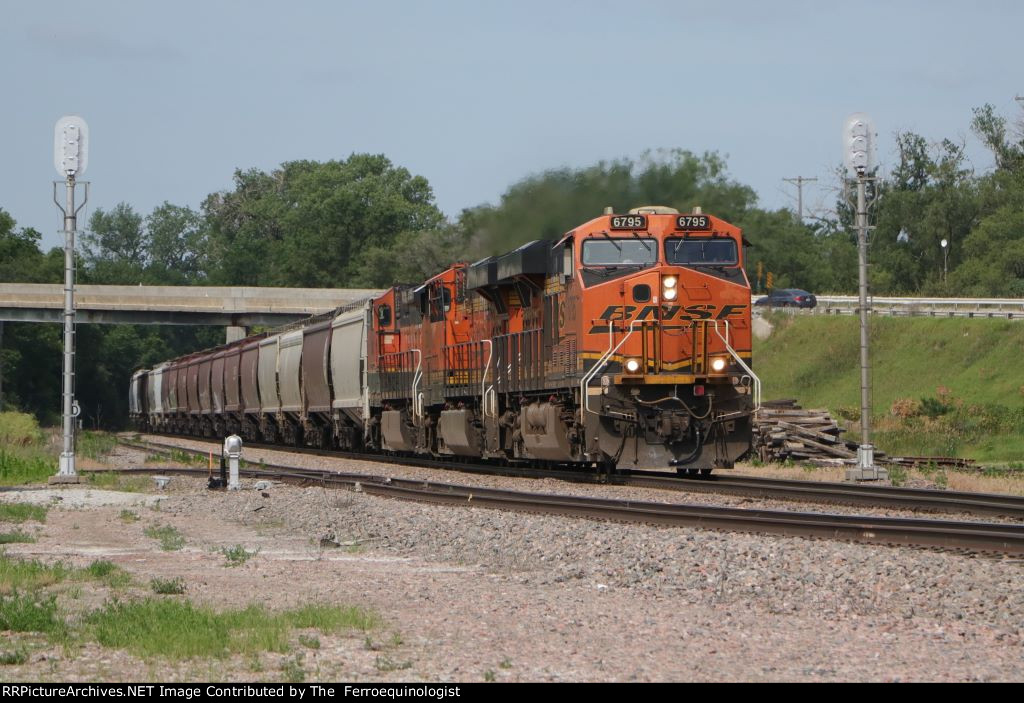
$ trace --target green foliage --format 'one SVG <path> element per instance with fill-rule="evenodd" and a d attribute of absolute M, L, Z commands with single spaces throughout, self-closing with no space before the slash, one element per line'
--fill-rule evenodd
<path fill-rule="evenodd" d="M 20 531 L 14 531 L 16 532 L 0 533 L 0 544 L 27 543 L 34 543 L 36 540 L 34 536 Z"/>
<path fill-rule="evenodd" d="M 158 540 L 163 551 L 176 551 L 182 549 L 185 543 L 185 538 L 177 528 L 169 525 L 162 526 L 151 526 L 144 529 L 144 536 Z"/>
<path fill-rule="evenodd" d="M 85 620 L 90 633 L 102 646 L 123 649 L 143 657 L 160 656 L 172 659 L 186 659 L 194 657 L 223 657 L 233 654 L 251 655 L 268 651 L 282 653 L 289 651 L 289 637 L 292 628 L 317 627 L 296 622 L 306 622 L 302 609 L 273 614 L 258 606 L 220 612 L 182 600 L 147 599 L 139 602 L 110 601 L 104 608 L 89 615 Z M 308 606 L 322 611 L 317 619 L 326 623 L 340 623 L 346 619 L 344 614 L 332 614 L 333 610 L 346 610 L 322 606 Z"/>
<path fill-rule="evenodd" d="M 27 503 L 0 503 L 0 522 L 8 522 L 21 523 L 27 521 L 45 522 L 48 510 L 46 506 L 40 506 Z"/>
<path fill-rule="evenodd" d="M 475 252 L 485 255 L 503 253 L 525 242 L 537 239 L 558 239 L 571 229 L 601 215 L 605 206 L 611 206 L 621 213 L 635 206 L 653 204 L 673 206 L 685 211 L 696 205 L 725 219 L 738 222 L 755 203 L 756 197 L 752 189 L 729 179 L 724 159 L 713 152 L 699 156 L 684 150 L 675 149 L 644 154 L 638 161 L 622 159 L 581 168 L 559 168 L 528 177 L 509 187 L 498 206 L 484 205 L 463 211 L 459 224 L 472 238 Z"/>
<path fill-rule="evenodd" d="M 44 436 L 35 417 L 29 414 L 11 411 L 0 413 L 0 446 L 10 447 L 15 446 L 23 447 L 37 445 L 43 442 Z"/>
<path fill-rule="evenodd" d="M 949 412 L 953 407 L 944 403 L 938 399 L 933 397 L 923 397 L 920 403 L 920 413 L 930 418 L 934 419 Z"/>
<path fill-rule="evenodd" d="M 1010 461 L 1024 455 L 1024 407 L 1020 406 L 1023 389 L 1017 363 L 1024 349 L 1024 327 L 1013 321 L 910 318 L 874 318 L 871 325 L 874 444 L 893 455 L 967 456 L 984 461 Z M 779 322 L 769 340 L 754 342 L 754 368 L 763 380 L 765 397 L 796 397 L 806 407 L 826 407 L 837 417 L 850 421 L 851 429 L 859 419 L 859 363 L 858 320 L 851 318 L 825 317 L 803 317 Z M 907 394 L 923 398 L 920 403 L 906 401 Z"/>
<path fill-rule="evenodd" d="M 35 632 L 51 634 L 62 633 L 67 626 L 57 612 L 56 598 L 53 594 L 45 596 L 37 592 L 21 593 L 15 592 L 9 595 L 0 595 L 0 630 L 16 632 Z"/>
<path fill-rule="evenodd" d="M 231 567 L 240 566 L 244 564 L 250 559 L 258 554 L 259 549 L 249 552 L 241 545 L 236 545 L 230 548 L 221 548 L 221 552 L 225 557 L 226 562 L 225 565 Z"/>
<path fill-rule="evenodd" d="M 0 665 L 19 665 L 28 662 L 28 651 L 23 645 L 10 650 L 5 650 L 0 653 Z"/>
<path fill-rule="evenodd" d="M 427 180 L 391 163 L 384 155 L 353 154 L 347 160 L 323 162 L 299 161 L 286 162 L 270 174 L 255 169 L 235 172 L 235 190 L 211 195 L 202 206 L 208 226 L 208 250 L 211 278 L 215 283 L 278 286 L 345 287 L 359 271 L 359 256 L 365 247 L 389 247 L 401 233 L 424 231 L 443 225 L 444 218 L 433 202 L 434 196 Z"/>
<path fill-rule="evenodd" d="M 150 581 L 150 587 L 153 592 L 160 595 L 179 595 L 184 593 L 186 589 L 185 581 L 180 577 L 168 578 L 170 579 L 155 578 Z"/>
<path fill-rule="evenodd" d="M 34 591 L 63 581 L 69 578 L 74 574 L 74 570 L 61 561 L 51 565 L 43 563 L 37 560 L 24 560 L 12 558 L 0 552 L 0 593 L 9 593 L 17 591 Z"/>

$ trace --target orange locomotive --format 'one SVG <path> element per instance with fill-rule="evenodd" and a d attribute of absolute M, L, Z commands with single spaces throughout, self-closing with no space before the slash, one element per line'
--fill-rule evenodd
<path fill-rule="evenodd" d="M 372 303 L 366 355 L 368 369 L 364 445 L 384 450 L 519 461 L 697 472 L 729 467 L 751 449 L 752 415 L 759 396 L 759 381 L 751 369 L 751 291 L 743 267 L 741 230 L 698 209 L 688 215 L 659 206 L 638 208 L 622 216 L 609 212 L 572 230 L 558 242 L 534 241 L 506 255 L 455 265 L 418 287 L 395 287 Z"/>
<path fill-rule="evenodd" d="M 366 449 L 549 464 L 688 471 L 730 467 L 751 448 L 751 417 L 759 398 L 759 382 L 750 368 L 751 328 L 750 289 L 742 264 L 742 235 L 736 227 L 698 211 L 683 215 L 667 207 L 648 207 L 622 215 L 608 213 L 574 229 L 556 243 L 536 240 L 502 256 L 456 264 L 418 287 L 396 286 L 380 297 L 271 332 L 135 372 L 129 390 L 132 415 L 143 429 L 208 436 L 238 433 L 247 439 L 350 450 Z"/>

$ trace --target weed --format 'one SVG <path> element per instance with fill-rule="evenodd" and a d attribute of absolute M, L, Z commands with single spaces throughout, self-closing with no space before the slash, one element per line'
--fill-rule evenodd
<path fill-rule="evenodd" d="M 292 627 L 303 629 L 316 629 L 325 633 L 331 633 L 349 629 L 369 631 L 379 626 L 381 618 L 375 613 L 356 606 L 332 606 L 317 604 L 310 604 L 284 614 L 285 618 Z"/>
<path fill-rule="evenodd" d="M 0 533 L 0 544 L 23 543 L 34 543 L 36 540 L 34 536 L 20 531 L 5 533 Z"/>
<path fill-rule="evenodd" d="M 0 665 L 18 665 L 26 663 L 28 660 L 28 651 L 24 646 L 20 646 L 15 649 L 7 651 L 0 652 Z"/>
<path fill-rule="evenodd" d="M 58 583 L 65 580 L 73 574 L 73 570 L 60 561 L 52 565 L 48 565 L 36 560 L 29 561 L 12 558 L 0 553 L 0 593 L 10 593 L 22 590 L 35 590 Z"/>
<path fill-rule="evenodd" d="M 321 646 L 320 639 L 314 636 L 299 635 L 298 640 L 301 645 L 310 649 L 319 650 Z"/>
<path fill-rule="evenodd" d="M 19 632 L 37 632 L 51 634 L 64 633 L 66 626 L 63 619 L 58 616 L 55 595 L 44 596 L 38 593 L 20 593 L 16 592 L 8 596 L 0 596 L 0 630 Z"/>
<path fill-rule="evenodd" d="M 48 509 L 44 506 L 39 506 L 26 503 L 2 503 L 0 506 L 0 522 L 9 522 L 20 523 L 31 520 L 38 522 L 45 522 Z"/>
<path fill-rule="evenodd" d="M 24 447 L 42 443 L 44 436 L 34 416 L 26 413 L 10 412 L 1 412 L 0 417 L 0 444 L 7 446 L 19 446 Z"/>
<path fill-rule="evenodd" d="M 488 670 L 484 672 L 483 678 L 485 682 L 496 682 L 496 677 L 494 670 Z"/>
<path fill-rule="evenodd" d="M 128 523 L 132 523 L 137 522 L 140 518 L 138 514 L 133 511 L 125 509 L 121 511 L 119 517 L 122 522 Z"/>
<path fill-rule="evenodd" d="M 302 665 L 302 655 L 297 653 L 294 657 L 285 661 L 282 667 L 282 679 L 285 681 L 299 683 L 305 681 L 306 673 Z"/>
<path fill-rule="evenodd" d="M 185 539 L 181 532 L 171 525 L 159 526 L 161 527 L 153 526 L 147 527 L 144 531 L 145 536 L 158 540 L 163 551 L 176 551 L 182 549 L 185 543 Z"/>
<path fill-rule="evenodd" d="M 260 658 L 259 654 L 253 653 L 249 659 L 248 667 L 250 671 L 255 673 L 262 672 L 264 669 L 261 658 Z"/>
<path fill-rule="evenodd" d="M 371 651 L 379 651 L 381 648 L 381 646 L 374 642 L 370 636 L 366 636 L 364 639 L 364 649 Z"/>
<path fill-rule="evenodd" d="M 932 397 L 923 397 L 920 402 L 919 410 L 921 414 L 933 419 L 946 414 L 952 410 L 952 406 L 947 404 L 936 398 Z"/>
<path fill-rule="evenodd" d="M 943 470 L 937 472 L 934 477 L 935 484 L 940 488 L 945 489 L 948 487 L 948 474 Z"/>
<path fill-rule="evenodd" d="M 512 663 L 510 659 L 506 657 L 499 663 L 499 667 L 503 669 L 508 669 L 512 668 Z"/>
<path fill-rule="evenodd" d="M 892 486 L 897 487 L 901 486 L 906 482 L 908 475 L 906 469 L 898 465 L 891 465 L 888 470 L 890 481 Z"/>
<path fill-rule="evenodd" d="M 186 588 L 184 580 L 178 577 L 167 579 L 155 578 L 150 581 L 150 587 L 153 592 L 160 595 L 179 595 L 184 593 Z"/>
<path fill-rule="evenodd" d="M 404 644 L 404 640 L 399 632 L 393 632 L 389 641 L 389 646 L 396 648 Z"/>
<path fill-rule="evenodd" d="M 385 654 L 375 656 L 375 667 L 378 671 L 385 672 L 403 670 L 411 668 L 412 662 L 408 660 L 400 662 L 392 659 Z"/>
<path fill-rule="evenodd" d="M 85 570 L 89 575 L 95 578 L 104 578 L 116 571 L 118 568 L 115 564 L 107 560 L 95 560 Z"/>
<path fill-rule="evenodd" d="M 96 460 L 100 460 L 110 453 L 116 447 L 117 443 L 116 437 L 108 433 L 92 431 L 84 431 L 76 435 L 76 450 L 79 454 Z"/>
<path fill-rule="evenodd" d="M 83 575 L 87 578 L 97 579 L 102 581 L 108 586 L 112 588 L 124 587 L 131 583 L 131 576 L 115 564 L 107 560 L 98 560 L 93 562 L 82 571 Z"/>
<path fill-rule="evenodd" d="M 45 481 L 55 472 L 56 462 L 39 450 L 11 451 L 0 449 L 0 485 L 18 485 Z"/>
<path fill-rule="evenodd" d="M 250 559 L 258 554 L 259 548 L 251 552 L 244 549 L 243 545 L 236 545 L 230 548 L 222 547 L 220 550 L 225 557 L 226 561 L 226 566 L 233 567 L 243 565 Z"/>
<path fill-rule="evenodd" d="M 128 492 L 142 492 L 148 489 L 151 484 L 149 479 L 142 476 L 128 475 L 114 471 L 101 471 L 86 474 L 90 484 L 98 488 Z"/>

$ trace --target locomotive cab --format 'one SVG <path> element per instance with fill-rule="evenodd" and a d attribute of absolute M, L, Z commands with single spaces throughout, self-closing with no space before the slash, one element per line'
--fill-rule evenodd
<path fill-rule="evenodd" d="M 574 230 L 560 243 L 567 253 L 572 246 L 574 269 L 565 292 L 565 304 L 579 310 L 577 319 L 565 322 L 562 331 L 580 338 L 579 422 L 585 430 L 588 455 L 623 468 L 705 470 L 730 467 L 750 449 L 751 419 L 759 384 L 751 368 L 750 289 L 742 264 L 742 235 L 738 228 L 699 211 L 683 214 L 669 207 L 637 208 L 624 215 L 609 213 Z"/>

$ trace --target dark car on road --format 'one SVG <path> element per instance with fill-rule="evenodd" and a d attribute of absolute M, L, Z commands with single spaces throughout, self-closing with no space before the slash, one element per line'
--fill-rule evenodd
<path fill-rule="evenodd" d="M 771 291 L 769 295 L 758 299 L 754 304 L 758 306 L 783 307 L 812 308 L 816 307 L 816 297 L 812 294 L 806 291 L 799 289 L 776 289 Z"/>

